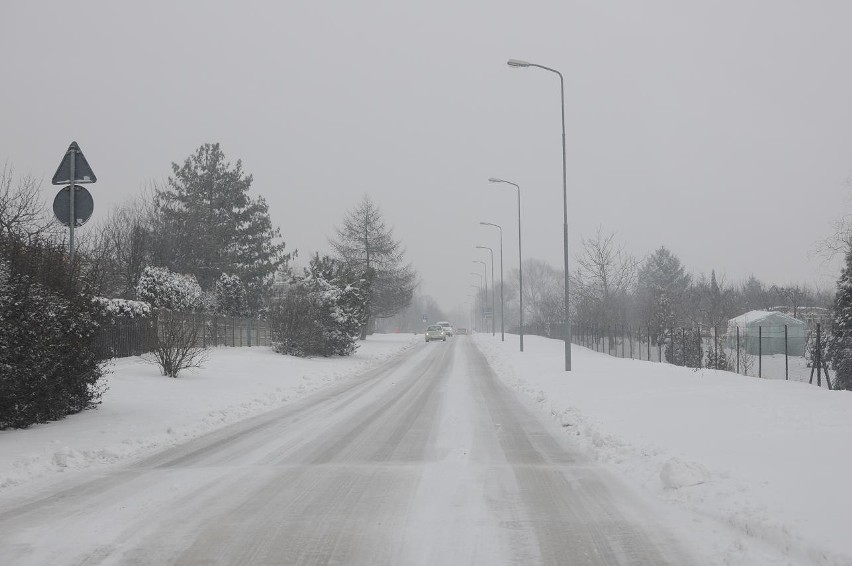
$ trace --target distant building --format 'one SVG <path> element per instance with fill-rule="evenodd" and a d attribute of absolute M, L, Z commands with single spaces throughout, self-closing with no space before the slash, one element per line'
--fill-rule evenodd
<path fill-rule="evenodd" d="M 803 321 L 778 311 L 751 311 L 729 320 L 727 334 L 727 345 L 732 348 L 737 348 L 737 330 L 739 329 L 740 348 L 753 355 L 760 353 L 768 355 L 785 353 L 785 326 L 787 338 L 786 346 L 788 354 L 794 356 L 804 356 L 807 333 L 807 324 Z"/>

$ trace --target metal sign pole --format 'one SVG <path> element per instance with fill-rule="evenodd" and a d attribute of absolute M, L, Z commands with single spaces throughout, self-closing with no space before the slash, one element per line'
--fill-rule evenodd
<path fill-rule="evenodd" d="M 70 229 L 69 242 L 69 253 L 70 263 L 73 270 L 73 265 L 75 250 L 74 232 L 75 228 L 75 169 L 76 155 L 73 149 L 69 147 L 69 152 L 72 152 L 70 163 L 70 190 L 69 225 Z"/>

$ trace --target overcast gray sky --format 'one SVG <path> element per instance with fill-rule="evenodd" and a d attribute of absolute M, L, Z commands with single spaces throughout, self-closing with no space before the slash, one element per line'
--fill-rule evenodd
<path fill-rule="evenodd" d="M 54 198 L 49 180 L 71 140 L 79 142 L 100 181 L 92 187 L 96 221 L 152 181 L 166 178 L 171 161 L 182 161 L 203 142 L 219 141 L 231 161 L 241 158 L 288 244 L 304 254 L 326 250 L 326 236 L 366 191 L 379 203 L 423 278 L 423 290 L 448 308 L 463 301 L 472 281 L 470 260 L 483 258 L 475 244 L 498 246 L 494 231 L 478 226 L 480 220 L 504 225 L 506 267 L 517 265 L 515 196 L 512 187 L 488 184 L 490 175 L 513 180 L 523 187 L 524 255 L 562 264 L 562 202 L 558 78 L 547 72 L 506 67 L 507 58 L 521 58 L 560 69 L 565 74 L 570 241 L 573 249 L 599 226 L 614 232 L 640 257 L 664 243 L 694 272 L 715 269 L 733 282 L 753 274 L 770 283 L 831 281 L 838 268 L 813 257 L 813 244 L 831 231 L 830 222 L 851 208 L 846 181 L 852 167 L 852 33 L 852 2 L 838 0 L 610 1 L 453 1 L 117 2 L 4 0 L 0 6 L 0 161 L 45 179 L 45 200 Z"/>

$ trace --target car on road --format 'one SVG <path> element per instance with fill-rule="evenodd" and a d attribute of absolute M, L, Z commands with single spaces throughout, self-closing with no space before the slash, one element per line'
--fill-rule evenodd
<path fill-rule="evenodd" d="M 440 321 L 435 324 L 443 328 L 446 335 L 451 337 L 454 335 L 454 331 L 452 325 L 447 321 Z"/>
<path fill-rule="evenodd" d="M 428 327 L 425 333 L 425 340 L 427 343 L 434 340 L 439 340 L 446 341 L 446 334 L 443 327 L 437 324 Z"/>

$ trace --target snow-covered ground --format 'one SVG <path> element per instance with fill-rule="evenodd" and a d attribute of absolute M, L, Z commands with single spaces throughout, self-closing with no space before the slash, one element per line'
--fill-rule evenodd
<path fill-rule="evenodd" d="M 559 421 L 570 438 L 597 460 L 612 466 L 630 481 L 663 500 L 675 512 L 687 510 L 700 520 L 718 523 L 720 535 L 706 542 L 705 555 L 715 555 L 718 564 L 756 565 L 761 564 L 852 565 L 852 481 L 852 391 L 830 391 L 794 381 L 760 379 L 710 370 L 695 370 L 656 363 L 615 358 L 574 345 L 571 373 L 564 372 L 564 342 L 532 336 L 525 337 L 525 353 L 519 353 L 517 336 L 508 336 L 505 342 L 480 333 L 475 339 L 501 378 L 536 401 Z M 683 521 L 684 536 L 689 536 L 689 521 Z"/>
<path fill-rule="evenodd" d="M 267 348 L 215 348 L 210 350 L 202 368 L 187 370 L 176 379 L 161 376 L 157 367 L 137 357 L 114 360 L 108 378 L 109 388 L 99 408 L 70 416 L 60 421 L 32 426 L 28 429 L 0 431 L 0 492 L 37 478 L 94 466 L 101 466 L 136 457 L 182 442 L 212 430 L 297 399 L 368 369 L 419 342 L 420 337 L 409 334 L 377 334 L 369 337 L 352 357 L 302 359 L 278 354 Z"/>

